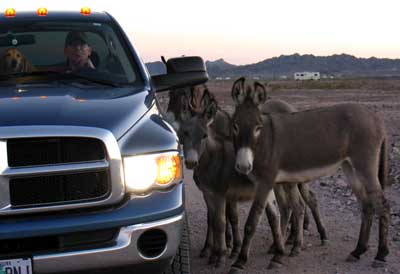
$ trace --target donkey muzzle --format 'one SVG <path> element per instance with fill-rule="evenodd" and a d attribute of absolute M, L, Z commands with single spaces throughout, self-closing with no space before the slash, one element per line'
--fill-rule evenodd
<path fill-rule="evenodd" d="M 189 169 L 194 169 L 198 164 L 198 162 L 196 161 L 185 161 L 185 166 Z"/>
<path fill-rule="evenodd" d="M 188 169 L 194 169 L 198 164 L 198 154 L 196 150 L 192 149 L 191 149 L 186 153 L 185 158 L 185 164 Z"/>
<path fill-rule="evenodd" d="M 238 172 L 242 174 L 247 175 L 252 171 L 252 166 L 251 164 L 243 165 L 236 164 L 235 167 L 235 168 Z"/>
<path fill-rule="evenodd" d="M 244 147 L 246 148 L 240 148 L 237 153 L 236 160 L 235 169 L 240 173 L 247 175 L 252 171 L 253 167 L 253 162 L 254 158 L 252 150 L 250 148 Z"/>

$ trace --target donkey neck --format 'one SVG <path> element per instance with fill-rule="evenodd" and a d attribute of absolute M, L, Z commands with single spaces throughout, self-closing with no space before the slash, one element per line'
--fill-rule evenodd
<path fill-rule="evenodd" d="M 225 144 L 226 140 L 225 136 L 218 133 L 218 130 L 216 130 L 216 126 L 222 126 L 217 122 L 222 120 L 220 119 L 215 119 L 213 123 L 208 126 L 206 143 L 205 144 L 205 148 L 199 160 L 199 168 L 208 170 L 212 169 L 214 172 L 209 171 L 215 176 L 220 169 L 223 165 L 225 156 Z"/>
<path fill-rule="evenodd" d="M 264 113 L 262 116 L 264 125 L 260 136 L 259 137 L 259 142 L 257 146 L 257 150 L 255 152 L 255 163 L 259 163 L 262 165 L 266 162 L 270 163 L 275 153 L 275 146 L 274 146 L 276 138 L 276 132 L 274 124 L 274 120 L 273 115 Z"/>

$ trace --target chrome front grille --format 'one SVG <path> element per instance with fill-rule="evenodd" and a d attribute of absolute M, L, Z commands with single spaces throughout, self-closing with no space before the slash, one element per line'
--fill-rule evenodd
<path fill-rule="evenodd" d="M 83 162 L 101 160 L 105 160 L 105 150 L 104 146 L 100 140 L 92 138 L 60 137 L 56 138 L 53 137 L 49 138 L 17 138 L 7 140 L 8 165 L 11 167 L 18 167 L 42 165 L 46 165 L 66 163 Z"/>
<path fill-rule="evenodd" d="M 78 202 L 98 200 L 106 197 L 110 191 L 109 177 L 107 171 L 100 171 L 98 172 L 89 172 L 73 174 L 53 175 L 33 177 L 23 178 L 14 178 L 9 181 L 10 195 L 10 202 L 13 207 L 22 207 L 37 206 Z"/>
<path fill-rule="evenodd" d="M 124 187 L 121 157 L 117 141 L 111 132 L 103 129 L 83 127 L 53 127 L 49 126 L 39 127 L 33 126 L 29 127 L 0 127 L 0 216 L 13 214 L 28 213 L 89 207 L 112 204 L 122 200 L 124 193 Z"/>

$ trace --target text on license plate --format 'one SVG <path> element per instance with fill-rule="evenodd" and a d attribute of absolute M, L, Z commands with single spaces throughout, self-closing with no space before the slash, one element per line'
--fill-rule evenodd
<path fill-rule="evenodd" d="M 32 274 L 32 266 L 31 259 L 27 258 L 28 259 L 18 259 L 0 260 L 0 274 Z"/>

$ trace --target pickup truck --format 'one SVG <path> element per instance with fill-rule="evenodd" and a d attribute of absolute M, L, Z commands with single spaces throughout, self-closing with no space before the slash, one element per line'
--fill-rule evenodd
<path fill-rule="evenodd" d="M 127 270 L 131 273 L 190 273 L 189 238 L 185 212 L 181 152 L 177 134 L 163 117 L 155 93 L 203 83 L 209 79 L 201 57 L 182 57 L 169 59 L 166 63 L 170 73 L 151 77 L 121 27 L 110 14 L 93 12 L 86 10 L 74 12 L 53 12 L 42 9 L 35 12 L 21 12 L 10 10 L 0 17 L 0 219 L 0 273 L 12 274 L 94 272 L 122 273 Z M 72 67 L 67 55 L 67 46 L 77 47 L 78 54 L 84 46 L 89 58 L 87 65 L 80 68 Z"/>

